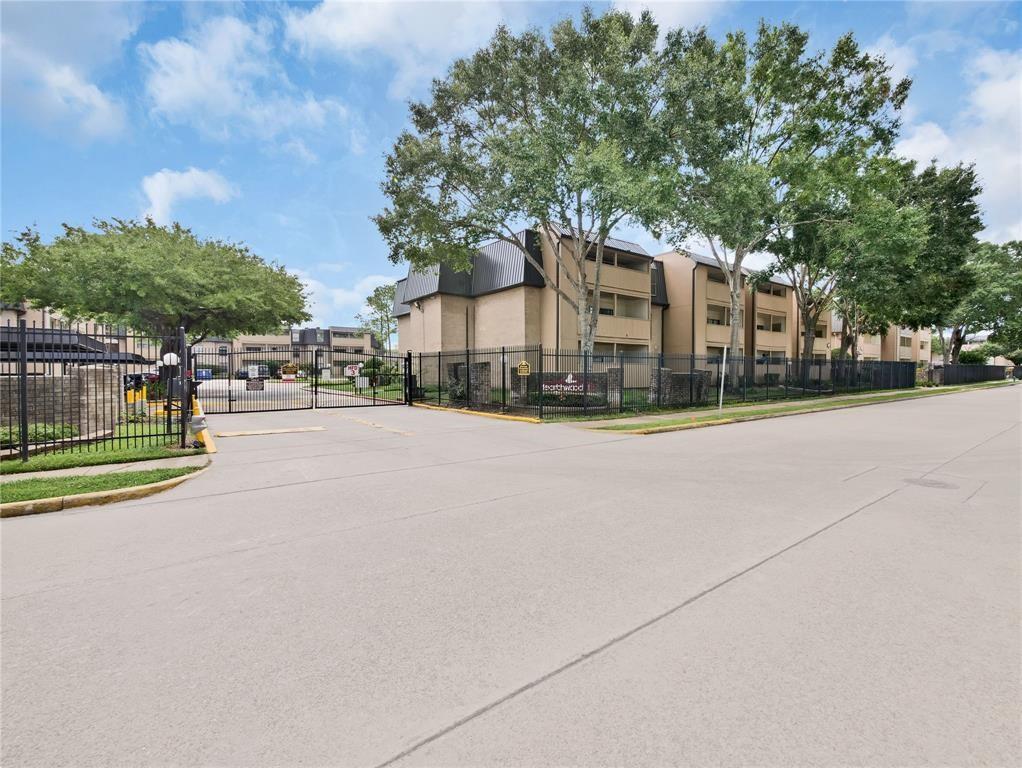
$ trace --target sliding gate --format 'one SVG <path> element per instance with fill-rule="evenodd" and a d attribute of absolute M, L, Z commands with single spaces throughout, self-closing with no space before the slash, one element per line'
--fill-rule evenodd
<path fill-rule="evenodd" d="M 395 355 L 293 347 L 278 351 L 234 351 L 226 347 L 217 352 L 194 352 L 192 359 L 193 375 L 197 385 L 197 394 L 205 412 L 210 414 L 279 411 L 303 409 L 401 405 L 407 403 L 408 359 Z"/>

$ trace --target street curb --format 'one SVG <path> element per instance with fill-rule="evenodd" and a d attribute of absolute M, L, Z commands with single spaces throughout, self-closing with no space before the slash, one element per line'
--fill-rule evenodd
<path fill-rule="evenodd" d="M 124 488 L 78 494 L 60 497 L 55 497 L 0 504 L 0 518 L 9 518 L 64 510 L 76 507 L 105 504 L 143 498 L 172 488 L 207 471 L 211 465 L 211 461 L 194 472 L 152 483 Z"/>
<path fill-rule="evenodd" d="M 785 413 L 769 414 L 753 414 L 740 415 L 718 420 L 630 430 L 619 430 L 600 427 L 586 428 L 590 431 L 607 432 L 632 435 L 649 435 L 711 427 L 744 422 L 817 413 L 876 405 L 882 405 L 952 395 L 998 388 L 995 386 L 975 387 L 951 391 L 928 393 L 888 400 L 859 402 L 818 408 L 808 408 Z"/>
<path fill-rule="evenodd" d="M 454 408 L 423 403 L 413 403 L 414 407 L 447 412 L 459 413 L 488 418 L 495 419 L 537 424 L 544 423 L 541 419 L 535 417 L 517 416 L 505 414 L 490 413 L 486 412 L 460 408 Z"/>

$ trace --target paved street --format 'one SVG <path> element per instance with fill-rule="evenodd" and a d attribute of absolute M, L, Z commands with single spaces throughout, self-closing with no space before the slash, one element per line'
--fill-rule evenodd
<path fill-rule="evenodd" d="M 212 470 L 164 495 L 121 504 L 2 521 L 3 765 L 111 765 L 513 765 L 1004 766 L 1020 764 L 1020 426 L 1022 386 L 644 437 L 586 431 L 567 425 L 535 425 L 396 406 L 210 417 L 213 431 L 323 426 L 325 431 L 222 438 Z"/>

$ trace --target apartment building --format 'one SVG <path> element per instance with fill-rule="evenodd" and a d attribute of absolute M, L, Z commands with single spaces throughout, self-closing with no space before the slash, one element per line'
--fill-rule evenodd
<path fill-rule="evenodd" d="M 473 259 L 469 272 L 457 272 L 444 265 L 422 270 L 410 269 L 407 277 L 397 282 L 393 313 L 398 321 L 398 348 L 403 351 L 429 352 L 541 344 L 551 350 L 579 351 L 581 342 L 576 311 L 555 289 L 569 284 L 562 264 L 556 254 L 570 256 L 573 242 L 569 232 L 559 232 L 552 238 L 531 229 L 519 233 L 534 259 L 541 264 L 555 287 L 547 286 L 541 274 L 515 246 L 499 241 L 483 246 Z M 600 355 L 657 354 L 663 346 L 663 310 L 668 306 L 666 286 L 660 265 L 638 244 L 609 237 L 605 246 L 594 353 Z M 587 283 L 593 287 L 593 269 L 587 269 Z"/>
<path fill-rule="evenodd" d="M 858 344 L 859 359 L 865 361 L 905 361 L 929 363 L 931 356 L 931 329 L 914 330 L 892 324 L 883 334 L 860 334 Z M 842 319 L 835 314 L 832 324 L 832 349 L 841 349 Z"/>
<path fill-rule="evenodd" d="M 726 278 L 714 258 L 695 253 L 673 251 L 656 256 L 656 262 L 662 264 L 667 290 L 672 300 L 664 315 L 664 351 L 668 354 L 693 354 L 713 358 L 720 357 L 730 341 L 732 319 L 730 293 Z M 737 351 L 729 349 L 729 355 L 750 356 L 775 359 L 791 358 L 801 355 L 804 334 L 793 291 L 789 283 L 781 275 L 753 289 L 747 282 L 749 271 L 744 269 L 742 276 L 744 299 L 739 318 L 741 346 Z M 816 328 L 813 349 L 814 360 L 829 356 L 831 315 L 827 311 L 819 320 Z"/>
<path fill-rule="evenodd" d="M 914 330 L 910 328 L 894 326 L 892 325 L 883 337 L 881 345 L 881 359 L 892 361 L 910 361 L 915 363 L 922 362 L 929 363 L 931 355 L 931 333 L 929 329 Z"/>

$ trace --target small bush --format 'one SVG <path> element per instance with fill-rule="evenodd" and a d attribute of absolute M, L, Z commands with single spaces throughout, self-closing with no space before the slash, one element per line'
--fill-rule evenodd
<path fill-rule="evenodd" d="M 28 427 L 28 443 L 48 442 L 78 436 L 78 427 L 68 424 L 30 423 Z M 19 426 L 0 427 L 0 444 L 4 447 L 10 447 L 19 445 L 21 439 Z"/>
<path fill-rule="evenodd" d="M 986 364 L 988 357 L 984 351 L 979 349 L 973 350 L 963 350 L 959 355 L 958 363 L 964 365 L 981 365 Z"/>

